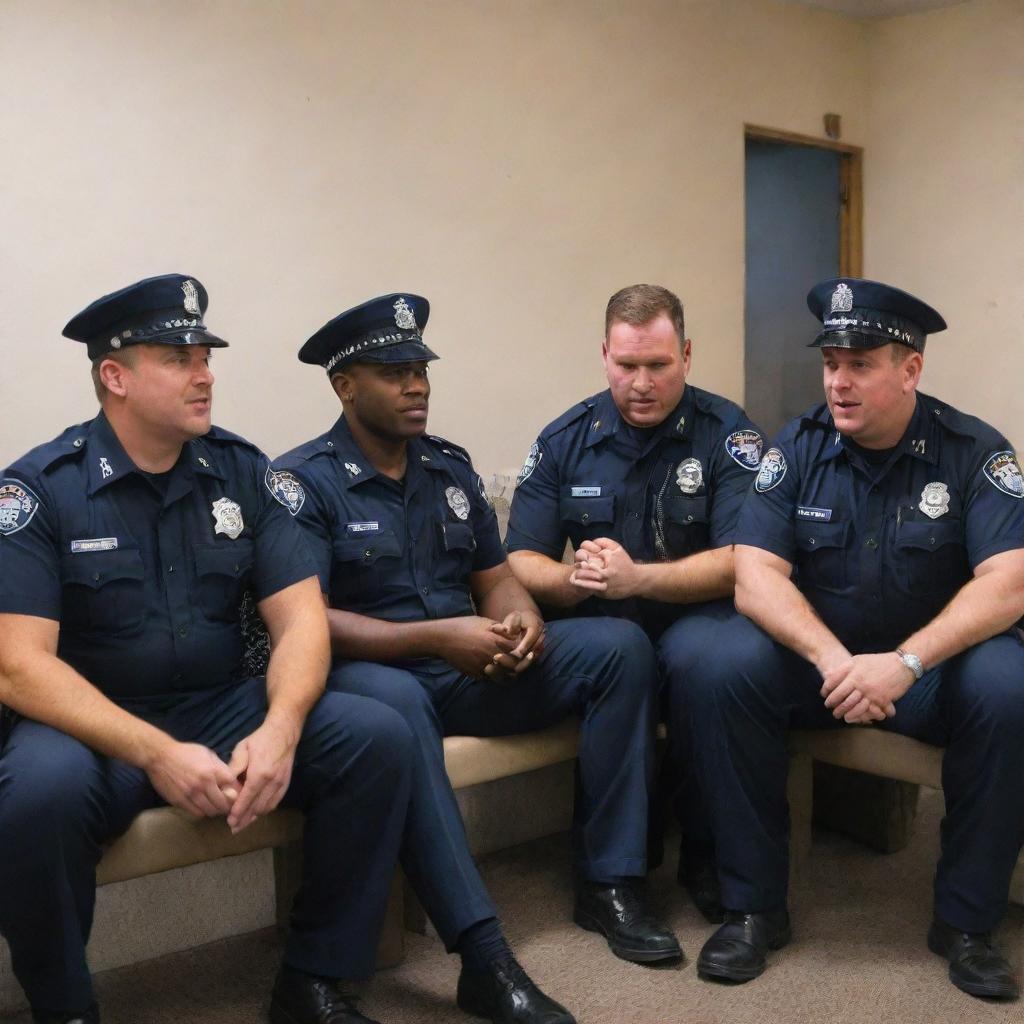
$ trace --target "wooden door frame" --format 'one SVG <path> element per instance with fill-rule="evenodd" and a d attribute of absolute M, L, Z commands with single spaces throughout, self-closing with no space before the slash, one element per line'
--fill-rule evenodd
<path fill-rule="evenodd" d="M 834 151 L 841 154 L 840 169 L 840 242 L 839 275 L 845 277 L 861 277 L 863 262 L 863 240 L 862 227 L 863 205 L 863 148 L 831 140 L 749 124 L 744 124 L 745 139 L 803 146 Z"/>

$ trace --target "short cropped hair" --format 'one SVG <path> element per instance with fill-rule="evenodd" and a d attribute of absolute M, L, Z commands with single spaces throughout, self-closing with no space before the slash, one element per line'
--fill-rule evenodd
<path fill-rule="evenodd" d="M 647 324 L 662 314 L 667 315 L 673 324 L 681 346 L 685 344 L 684 310 L 680 299 L 668 289 L 655 285 L 637 284 L 619 290 L 610 299 L 606 307 L 605 328 L 606 339 L 613 324 L 617 322 L 622 322 L 639 327 Z"/>

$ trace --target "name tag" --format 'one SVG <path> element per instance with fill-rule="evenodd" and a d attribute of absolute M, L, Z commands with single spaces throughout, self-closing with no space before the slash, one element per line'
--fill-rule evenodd
<path fill-rule="evenodd" d="M 571 497 L 594 497 L 601 496 L 601 486 L 573 486 L 571 489 Z"/>
<path fill-rule="evenodd" d="M 831 520 L 832 514 L 832 509 L 819 508 L 815 507 L 798 507 L 796 511 L 797 518 L 800 518 L 823 522 L 827 522 Z"/>
<path fill-rule="evenodd" d="M 71 553 L 82 553 L 113 550 L 118 549 L 118 539 L 113 537 L 77 540 L 71 540 L 70 549 Z"/>
<path fill-rule="evenodd" d="M 346 528 L 349 533 L 354 533 L 375 532 L 379 531 L 379 522 L 358 522 L 356 523 L 349 523 Z"/>

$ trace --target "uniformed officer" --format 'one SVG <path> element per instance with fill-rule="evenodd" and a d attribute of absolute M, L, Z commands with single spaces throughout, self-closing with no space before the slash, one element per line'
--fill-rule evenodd
<path fill-rule="evenodd" d="M 762 437 L 738 405 L 686 383 L 693 355 L 679 298 L 665 288 L 643 284 L 619 290 L 607 303 L 603 357 L 609 388 L 575 405 L 545 428 L 531 448 L 517 482 L 507 540 L 510 565 L 536 600 L 565 614 L 614 616 L 639 623 L 656 645 L 667 685 L 673 758 L 685 784 L 678 806 L 684 834 L 678 876 L 708 920 L 722 920 L 708 829 L 687 764 L 684 706 L 679 697 L 687 679 L 677 668 L 691 644 L 687 622 L 691 608 L 732 596 L 733 577 L 731 542 L 742 499 L 750 486 L 761 455 Z M 576 551 L 574 566 L 560 561 L 568 537 Z"/>
<path fill-rule="evenodd" d="M 582 718 L 579 797 L 573 827 L 575 863 L 596 929 L 618 913 L 630 918 L 617 937 L 619 954 L 644 962 L 681 956 L 673 933 L 646 914 L 641 893 L 628 882 L 644 873 L 644 828 L 654 720 L 653 664 L 644 636 L 633 624 L 559 623 L 548 628 L 506 564 L 493 509 L 464 449 L 426 433 L 429 393 L 427 363 L 437 357 L 422 341 L 430 305 L 421 297 L 404 293 L 375 298 L 331 320 L 302 347 L 299 359 L 325 367 L 344 413 L 329 431 L 277 461 L 276 485 L 293 493 L 291 508 L 311 541 L 326 599 L 336 663 L 328 688 L 373 696 L 399 709 L 418 741 L 410 818 L 401 858 L 406 872 L 447 948 L 462 953 L 458 1005 L 497 1021 L 571 1021 L 570 1015 L 536 988 L 512 957 L 467 846 L 461 819 L 444 767 L 442 741 L 445 734 L 506 735 L 546 727 L 574 713 Z"/>
<path fill-rule="evenodd" d="M 727 920 L 705 945 L 697 966 L 704 977 L 744 982 L 763 971 L 767 952 L 788 942 L 787 883 L 786 729 L 870 724 L 945 747 L 942 781 L 947 802 L 928 948 L 947 959 L 952 983 L 974 995 L 1014 999 L 1019 983 L 989 937 L 1005 910 L 1010 877 L 1024 836 L 1024 650 L 1014 625 L 1024 611 L 1024 507 L 1019 466 L 1005 438 L 986 424 L 918 391 L 926 336 L 946 328 L 937 311 L 896 288 L 870 281 L 841 279 L 818 284 L 807 299 L 824 326 L 812 344 L 822 349 L 826 402 L 786 426 L 765 455 L 736 534 L 736 606 L 743 616 L 709 616 L 698 634 L 689 694 L 696 756 L 713 821 Z"/>
<path fill-rule="evenodd" d="M 268 462 L 253 445 L 211 424 L 211 349 L 227 345 L 204 326 L 207 292 L 195 278 L 175 274 L 146 279 L 96 301 L 69 322 L 63 334 L 86 344 L 102 412 L 14 462 L 0 481 L 0 700 L 18 714 L 0 754 L 0 930 L 10 947 L 13 969 L 40 1024 L 95 1024 L 99 1019 L 85 956 L 94 905 L 95 870 L 105 843 L 125 830 L 139 811 L 165 802 L 196 816 L 225 817 L 237 833 L 281 803 L 304 811 L 304 875 L 271 1004 L 272 1024 L 366 1023 L 335 982 L 370 974 L 408 803 L 411 736 L 398 714 L 378 702 L 339 693 L 321 696 L 329 661 L 327 627 L 312 562 L 302 534 L 267 487 Z M 251 590 L 273 641 L 266 678 L 244 678 L 239 609 L 245 590 Z"/>

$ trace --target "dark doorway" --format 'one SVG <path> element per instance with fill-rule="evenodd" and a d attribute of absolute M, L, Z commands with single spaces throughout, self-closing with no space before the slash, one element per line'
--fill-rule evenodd
<path fill-rule="evenodd" d="M 859 179 L 860 153 L 852 147 L 824 146 L 756 135 L 748 129 L 745 166 L 746 252 L 745 311 L 745 405 L 749 416 L 771 437 L 784 423 L 822 400 L 820 355 L 806 347 L 815 334 L 815 321 L 804 303 L 809 288 L 822 279 L 859 272 L 859 231 L 854 230 L 854 218 L 859 225 L 859 209 L 853 210 L 851 177 Z"/>

